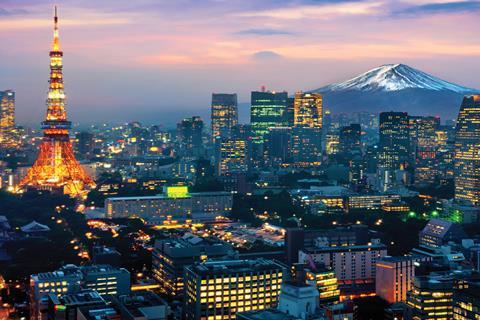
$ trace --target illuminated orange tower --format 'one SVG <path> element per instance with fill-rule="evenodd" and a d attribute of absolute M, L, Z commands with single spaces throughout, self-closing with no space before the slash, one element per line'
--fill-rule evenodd
<path fill-rule="evenodd" d="M 85 171 L 75 158 L 69 135 L 69 130 L 71 127 L 71 122 L 67 120 L 67 116 L 65 106 L 65 98 L 62 68 L 62 62 L 63 52 L 60 50 L 59 39 L 57 9 L 55 6 L 54 27 L 54 36 L 52 48 L 50 52 L 50 74 L 46 119 L 42 123 L 42 127 L 44 135 L 37 159 L 19 185 L 19 190 L 27 186 L 40 189 L 55 190 L 61 190 L 66 194 L 77 197 L 83 195 L 86 190 L 95 186 L 94 182 Z"/>

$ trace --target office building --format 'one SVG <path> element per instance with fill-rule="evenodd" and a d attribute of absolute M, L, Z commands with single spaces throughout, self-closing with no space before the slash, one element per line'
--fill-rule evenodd
<path fill-rule="evenodd" d="M 279 166 L 290 161 L 291 157 L 292 147 L 291 148 L 292 130 L 290 127 L 276 127 L 272 128 L 269 128 L 268 132 L 265 137 L 264 150 L 265 148 L 265 156 L 269 165 L 275 167 Z"/>
<path fill-rule="evenodd" d="M 81 281 L 83 276 L 80 270 L 75 265 L 67 265 L 54 272 L 48 272 L 31 275 L 29 287 L 30 312 L 32 319 L 39 320 L 46 319 L 46 310 L 48 310 L 48 295 L 51 293 L 60 296 L 69 293 L 73 293 L 79 291 L 81 287 Z"/>
<path fill-rule="evenodd" d="M 79 292 L 59 296 L 53 292 L 48 295 L 48 303 L 47 320 L 70 320 L 77 319 L 78 313 L 78 308 L 85 307 L 106 308 L 106 302 L 96 291 L 88 290 L 84 290 Z"/>
<path fill-rule="evenodd" d="M 212 241 L 188 234 L 183 237 L 156 241 L 152 254 L 152 266 L 153 276 L 160 286 L 160 292 L 171 297 L 178 297 L 183 295 L 184 284 L 183 279 L 183 271 L 184 267 L 199 261 L 203 261 L 208 259 L 223 258 L 233 253 L 232 248 L 224 243 Z"/>
<path fill-rule="evenodd" d="M 330 268 L 334 271 L 339 284 L 352 283 L 374 283 L 376 274 L 376 262 L 381 258 L 387 255 L 387 251 L 386 246 L 377 241 L 364 245 L 331 246 L 327 243 L 319 242 L 314 246 L 303 249 L 299 251 L 299 262 L 307 264 L 312 260 L 316 264 L 322 264 Z"/>
<path fill-rule="evenodd" d="M 295 126 L 292 130 L 292 161 L 298 164 L 307 166 L 310 165 L 320 165 L 322 149 L 321 151 L 321 128 L 315 127 L 309 127 Z"/>
<path fill-rule="evenodd" d="M 480 205 L 480 95 L 473 95 L 464 97 L 459 113 L 455 133 L 455 156 L 454 160 L 455 170 L 455 198 L 461 200 L 466 200 L 477 206 Z"/>
<path fill-rule="evenodd" d="M 212 139 L 214 142 L 217 137 L 231 138 L 234 129 L 238 124 L 238 117 L 237 94 L 214 93 L 212 94 L 211 115 Z"/>
<path fill-rule="evenodd" d="M 7 90 L 3 91 L 0 91 L 0 148 L 9 148 L 18 145 L 15 135 L 15 93 L 11 90 Z"/>
<path fill-rule="evenodd" d="M 119 310 L 121 314 L 121 319 L 126 320 L 165 320 L 169 317 L 170 309 L 167 303 L 156 294 L 150 291 L 140 291 L 125 295 L 119 296 L 114 299 L 114 304 Z"/>
<path fill-rule="evenodd" d="M 396 257 L 386 256 L 377 261 L 376 266 L 376 294 L 384 300 L 390 303 L 402 302 L 406 300 L 406 295 L 409 290 L 411 290 L 413 279 L 415 275 L 415 265 L 418 261 L 425 260 L 429 260 L 425 257 L 415 256 L 402 256 Z"/>
<path fill-rule="evenodd" d="M 184 318 L 188 320 L 196 320 L 205 319 L 209 320 L 220 319 L 235 319 L 237 312 L 275 308 L 277 305 L 285 271 L 285 267 L 279 263 L 272 260 L 257 259 L 255 260 L 239 260 L 209 261 L 202 263 L 198 263 L 185 267 L 185 279 Z"/>
<path fill-rule="evenodd" d="M 264 140 L 264 136 L 268 133 L 268 129 L 274 127 L 284 127 L 288 125 L 287 109 L 288 93 L 284 92 L 258 91 L 253 91 L 251 94 L 251 119 L 250 117 L 251 128 L 255 143 L 263 144 Z"/>
<path fill-rule="evenodd" d="M 186 156 L 190 156 L 197 157 L 203 155 L 203 130 L 204 124 L 202 119 L 196 115 L 192 117 L 183 119 L 180 123 L 177 124 L 177 138 L 179 146 L 179 151 L 181 155 Z"/>
<path fill-rule="evenodd" d="M 318 299 L 320 304 L 335 302 L 339 300 L 340 294 L 340 290 L 338 286 L 338 281 L 333 270 L 327 268 L 314 265 L 311 265 L 306 271 L 306 283 L 312 285 L 316 287 L 319 293 Z"/>
<path fill-rule="evenodd" d="M 360 124 L 350 124 L 349 126 L 345 126 L 340 128 L 339 133 L 339 152 L 346 155 L 353 154 L 361 154 L 362 150 L 361 134 L 362 132 Z"/>
<path fill-rule="evenodd" d="M 75 137 L 76 139 L 75 147 L 77 155 L 78 155 L 79 159 L 89 159 L 93 156 L 94 146 L 94 136 L 92 133 L 83 131 L 78 133 L 77 133 Z"/>
<path fill-rule="evenodd" d="M 438 147 L 437 142 L 437 131 L 440 125 L 440 117 L 410 116 L 410 138 L 412 146 L 411 148 L 414 164 L 414 179 L 415 183 L 433 183 L 438 176 L 437 157 L 437 151 Z"/>
<path fill-rule="evenodd" d="M 248 168 L 248 156 L 247 143 L 245 140 L 234 138 L 223 138 L 217 137 L 217 154 L 216 158 L 217 164 L 217 174 L 220 176 L 226 175 L 228 173 L 243 173 L 247 172 Z"/>
<path fill-rule="evenodd" d="M 467 236 L 461 225 L 453 222 L 439 219 L 431 219 L 424 228 L 419 234 L 419 246 L 426 248 L 433 248 L 431 249 L 439 248 L 444 245 L 451 241 L 458 243 L 463 239 L 467 238 Z"/>
<path fill-rule="evenodd" d="M 448 276 L 438 275 L 432 275 L 418 276 L 413 279 L 412 286 L 412 290 L 407 293 L 408 319 L 420 320 L 441 319 L 453 319 L 453 301 L 454 283 L 452 278 Z"/>
<path fill-rule="evenodd" d="M 468 287 L 462 290 L 458 290 L 454 292 L 453 299 L 453 319 L 457 320 L 461 320 L 480 319 L 480 285 L 477 283 L 471 283 Z"/>
<path fill-rule="evenodd" d="M 357 154 L 352 156 L 348 162 L 349 174 L 349 182 L 350 186 L 357 190 L 359 190 L 361 186 L 366 187 L 367 183 L 366 179 L 367 175 L 367 161 L 361 154 Z"/>
<path fill-rule="evenodd" d="M 409 117 L 407 113 L 401 112 L 382 112 L 380 115 L 379 140 L 379 167 L 388 170 L 392 172 L 399 169 L 406 167 L 411 159 L 411 153 L 409 125 Z"/>
<path fill-rule="evenodd" d="M 323 124 L 323 98 L 321 94 L 317 93 L 310 93 L 296 92 L 294 100 L 294 126 L 307 127 L 313 128 L 314 127 L 322 129 Z"/>
<path fill-rule="evenodd" d="M 298 163 L 309 163 L 313 164 L 320 162 L 322 150 L 321 148 L 323 119 L 323 99 L 321 94 L 315 93 L 305 93 L 299 92 L 295 94 L 294 105 L 294 126 L 292 136 L 292 144 L 293 160 Z"/>
<path fill-rule="evenodd" d="M 109 297 L 119 295 L 124 295 L 130 293 L 130 272 L 123 268 L 116 268 L 109 265 L 93 265 L 89 266 L 84 266 L 80 268 L 83 275 L 82 280 L 82 288 L 93 290 L 97 292 L 102 296 Z"/>
<path fill-rule="evenodd" d="M 229 214 L 231 210 L 233 201 L 231 192 L 209 192 L 189 193 L 187 186 L 173 186 L 166 187 L 163 195 L 153 196 L 127 197 L 112 197 L 105 200 L 106 218 L 120 218 L 139 217 L 153 224 L 163 223 L 170 215 L 173 220 L 180 221 L 190 220 L 199 221 L 213 221 L 218 216 L 225 216 Z"/>

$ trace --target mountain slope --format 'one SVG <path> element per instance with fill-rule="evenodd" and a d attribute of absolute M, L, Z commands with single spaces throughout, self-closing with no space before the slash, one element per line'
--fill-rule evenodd
<path fill-rule="evenodd" d="M 439 115 L 444 118 L 455 118 L 464 95 L 479 92 L 474 89 L 461 86 L 443 80 L 403 64 L 390 64 L 375 68 L 351 79 L 343 82 L 333 84 L 311 91 L 324 93 L 325 107 L 338 112 L 367 111 L 376 112 L 391 110 L 398 111 L 405 111 L 417 115 Z"/>

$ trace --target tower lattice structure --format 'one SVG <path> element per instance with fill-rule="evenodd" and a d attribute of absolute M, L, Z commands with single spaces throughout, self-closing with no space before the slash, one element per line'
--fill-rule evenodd
<path fill-rule="evenodd" d="M 71 127 L 71 122 L 67 118 L 62 67 L 62 63 L 63 53 L 60 49 L 59 39 L 57 10 L 55 6 L 54 27 L 54 35 L 52 49 L 49 54 L 50 58 L 50 74 L 46 119 L 42 123 L 42 127 L 44 134 L 37 159 L 19 185 L 19 190 L 28 186 L 39 189 L 56 190 L 62 190 L 64 194 L 67 194 L 75 197 L 84 195 L 85 191 L 95 186 L 95 183 L 75 158 L 69 135 L 69 131 Z"/>

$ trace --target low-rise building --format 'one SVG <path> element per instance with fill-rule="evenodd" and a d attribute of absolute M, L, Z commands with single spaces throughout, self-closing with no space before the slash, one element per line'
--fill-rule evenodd
<path fill-rule="evenodd" d="M 447 244 L 449 241 L 458 242 L 467 237 L 463 229 L 459 224 L 449 221 L 438 219 L 431 219 L 424 228 L 419 234 L 419 243 L 420 247 L 434 248 L 438 248 L 445 244 Z"/>
<path fill-rule="evenodd" d="M 47 320 L 64 320 L 77 319 L 78 309 L 80 307 L 106 307 L 106 301 L 95 291 L 89 290 L 80 291 L 80 292 L 59 296 L 51 292 L 48 296 L 48 307 Z"/>
<path fill-rule="evenodd" d="M 46 311 L 48 307 L 48 295 L 52 293 L 58 296 L 79 291 L 81 282 L 83 276 L 78 267 L 71 265 L 66 265 L 58 270 L 51 272 L 47 272 L 30 275 L 30 312 L 32 319 L 40 320 L 41 319 L 46 319 Z"/>
<path fill-rule="evenodd" d="M 124 295 L 130 293 L 130 274 L 125 268 L 116 268 L 109 265 L 94 265 L 90 266 L 80 267 L 83 274 L 82 285 L 83 288 L 94 290 L 103 296 L 109 296 Z"/>
<path fill-rule="evenodd" d="M 185 267 L 185 280 L 184 317 L 188 320 L 196 320 L 205 319 L 209 320 L 220 319 L 235 319 L 237 312 L 274 308 L 277 306 L 281 287 L 286 270 L 285 266 L 273 260 L 257 259 L 251 260 L 209 261 L 202 263 L 198 263 Z"/>
<path fill-rule="evenodd" d="M 307 264 L 311 261 L 317 264 L 322 264 L 332 269 L 340 284 L 365 283 L 374 283 L 376 270 L 376 262 L 381 258 L 387 255 L 387 247 L 378 241 L 373 241 L 366 245 L 334 246 L 321 246 L 305 248 L 299 251 L 299 262 Z"/>
<path fill-rule="evenodd" d="M 170 310 L 168 304 L 155 293 L 148 291 L 140 291 L 128 295 L 120 296 L 114 300 L 114 304 L 117 306 L 121 313 L 121 318 L 124 320 L 165 320 L 169 316 Z"/>
<path fill-rule="evenodd" d="M 196 221 L 214 221 L 216 216 L 225 216 L 229 214 L 232 208 L 233 201 L 232 194 L 228 192 L 211 192 L 189 193 L 186 186 L 177 186 L 173 187 L 167 187 L 164 194 L 156 196 L 122 197 L 117 197 L 107 198 L 105 202 L 106 218 L 125 218 L 138 217 L 143 219 L 152 224 L 160 223 L 170 218 L 179 221 L 191 220 Z"/>
<path fill-rule="evenodd" d="M 184 287 L 183 275 L 184 267 L 191 264 L 213 258 L 224 258 L 234 253 L 232 247 L 222 242 L 203 238 L 187 234 L 182 237 L 156 241 L 152 253 L 152 265 L 153 277 L 159 284 L 161 293 L 173 298 L 182 296 Z"/>
<path fill-rule="evenodd" d="M 405 301 L 407 292 L 411 289 L 413 279 L 415 275 L 415 264 L 419 261 L 426 261 L 431 260 L 427 257 L 415 256 L 406 256 L 394 257 L 386 256 L 377 261 L 376 266 L 376 294 L 383 299 L 390 303 Z"/>

